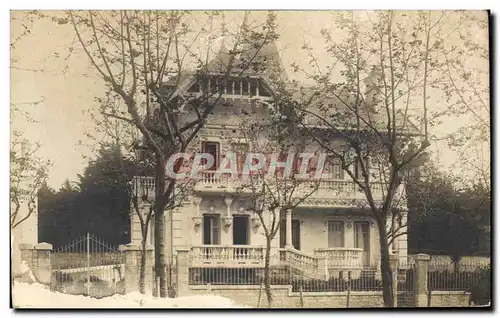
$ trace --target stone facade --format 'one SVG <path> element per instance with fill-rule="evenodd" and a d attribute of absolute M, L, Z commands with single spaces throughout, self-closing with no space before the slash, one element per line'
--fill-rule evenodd
<path fill-rule="evenodd" d="M 354 247 L 353 227 L 348 226 L 354 221 L 370 221 L 369 262 L 374 264 L 378 262 L 379 248 L 377 225 L 360 209 L 365 199 L 364 193 L 358 191 L 342 192 L 338 193 L 334 190 L 322 190 L 306 200 L 298 207 L 291 212 L 292 219 L 300 219 L 301 245 L 301 251 L 312 255 L 314 249 L 328 247 L 326 219 L 334 217 L 344 222 L 345 248 Z M 204 214 L 218 214 L 222 217 L 230 218 L 236 215 L 243 215 L 254 216 L 245 209 L 245 197 L 240 195 L 236 189 L 216 189 L 220 186 L 215 184 L 209 188 L 198 189 L 195 195 L 187 198 L 183 206 L 165 215 L 165 228 L 166 264 L 172 264 L 177 246 L 198 246 L 203 244 L 203 237 L 202 218 Z M 208 141 L 220 143 L 220 155 L 232 150 L 233 142 L 243 142 L 238 138 L 237 125 L 232 128 L 211 121 L 210 125 L 202 129 L 199 137 L 192 141 L 193 151 L 200 152 L 202 143 Z M 407 236 L 404 234 L 397 237 L 391 249 L 400 256 L 401 262 L 407 258 Z M 249 237 L 249 245 L 262 246 L 266 244 L 262 226 L 252 226 Z M 131 244 L 139 244 L 142 236 L 138 217 L 134 214 L 132 218 L 132 231 Z M 227 246 L 233 244 L 232 233 L 232 224 L 221 228 L 220 245 Z M 279 248 L 281 238 L 279 232 L 272 243 L 273 250 Z M 148 240 L 149 244 L 153 244 L 153 221 L 150 227 Z M 344 179 L 336 181 L 352 182 L 349 176 L 344 175 Z M 141 207 L 146 214 L 149 207 L 145 205 Z M 225 120 L 231 122 L 232 117 L 228 115 Z M 154 195 L 154 188 L 147 193 Z M 314 152 L 312 148 L 305 151 Z M 373 194 L 376 199 L 378 194 Z M 266 218 L 272 218 L 269 214 Z M 353 186 L 349 184 L 348 188 Z"/>
<path fill-rule="evenodd" d="M 167 264 L 173 263 L 173 258 L 178 247 L 193 246 L 201 246 L 203 242 L 203 226 L 201 222 L 204 214 L 213 214 L 220 215 L 221 219 L 225 217 L 231 218 L 235 216 L 246 215 L 251 220 L 256 217 L 244 208 L 245 203 L 244 199 L 239 200 L 238 196 L 213 194 L 200 197 L 188 201 L 183 207 L 165 215 L 166 260 Z M 301 207 L 292 211 L 291 216 L 292 220 L 298 220 L 301 240 L 300 250 L 305 253 L 313 255 L 315 249 L 328 248 L 328 220 L 335 220 L 342 221 L 344 225 L 344 248 L 355 248 L 353 222 L 360 221 L 365 221 L 370 224 L 369 233 L 369 254 L 368 261 L 370 265 L 377 264 L 379 260 L 379 239 L 377 225 L 370 217 L 357 214 L 348 214 L 342 209 L 318 209 L 306 207 Z M 266 246 L 266 241 L 263 228 L 260 224 L 251 223 L 249 227 L 249 245 L 256 246 Z M 220 235 L 220 246 L 233 246 L 232 224 L 222 224 Z M 407 248 L 406 235 L 401 235 L 396 242 L 397 246 L 395 250 L 400 260 L 405 260 L 407 256 Z M 132 244 L 139 244 L 141 240 L 140 227 L 137 217 L 133 217 Z M 281 234 L 279 230 L 271 244 L 274 254 L 280 246 Z M 151 224 L 149 232 L 152 237 L 153 228 Z M 152 245 L 152 238 L 147 241 Z M 271 218 L 270 214 L 264 217 Z"/>

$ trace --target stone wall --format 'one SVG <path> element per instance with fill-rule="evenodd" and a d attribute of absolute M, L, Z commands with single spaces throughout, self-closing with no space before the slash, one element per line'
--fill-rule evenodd
<path fill-rule="evenodd" d="M 13 272 L 13 276 L 17 279 L 25 280 L 25 279 L 29 281 L 33 279 L 43 284 L 50 284 L 52 277 L 52 269 L 50 255 L 52 249 L 52 245 L 47 243 L 40 243 L 36 245 L 28 244 L 19 244 L 20 256 L 20 262 L 23 262 L 26 268 L 17 273 Z"/>
<path fill-rule="evenodd" d="M 469 303 L 469 294 L 462 291 L 433 291 L 431 294 L 431 307 L 468 307 Z"/>
<path fill-rule="evenodd" d="M 11 262 L 12 274 L 16 276 L 20 275 L 22 271 L 21 265 L 22 255 L 21 247 L 28 244 L 33 246 L 38 243 L 38 219 L 36 213 L 32 213 L 29 217 L 13 229 L 11 229 Z M 27 202 L 21 202 L 21 206 L 16 220 L 20 220 L 27 216 L 29 212 L 27 206 Z M 36 206 L 34 211 L 37 211 Z M 12 204 L 12 208 L 14 208 Z"/>
<path fill-rule="evenodd" d="M 204 285 L 202 286 L 190 286 L 183 296 L 200 295 L 215 295 L 229 298 L 238 304 L 255 308 L 259 305 L 260 308 L 267 308 L 267 300 L 264 289 L 259 286 L 253 285 L 224 285 L 208 286 Z M 347 308 L 347 293 L 343 292 L 303 292 L 302 298 L 304 308 Z M 273 303 L 272 308 L 301 308 L 301 297 L 299 292 L 292 292 L 291 286 L 272 286 Z M 383 300 L 381 292 L 351 292 L 349 299 L 349 308 L 378 307 L 383 307 Z M 260 295 L 260 306 L 259 303 L 259 293 Z"/>

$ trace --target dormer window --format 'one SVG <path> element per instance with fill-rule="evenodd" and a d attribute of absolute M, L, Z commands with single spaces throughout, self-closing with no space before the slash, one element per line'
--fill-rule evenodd
<path fill-rule="evenodd" d="M 250 95 L 252 96 L 256 96 L 258 95 L 257 86 L 259 82 L 257 79 L 249 79 L 250 91 Z"/>
<path fill-rule="evenodd" d="M 235 80 L 233 83 L 233 95 L 242 95 L 242 82 L 239 80 Z"/>

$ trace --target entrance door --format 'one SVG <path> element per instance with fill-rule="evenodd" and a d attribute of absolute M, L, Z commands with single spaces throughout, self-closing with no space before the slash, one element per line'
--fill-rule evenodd
<path fill-rule="evenodd" d="M 300 250 L 301 241 L 300 234 L 300 220 L 292 220 L 292 244 L 295 249 Z M 286 221 L 284 220 L 283 219 L 280 225 L 280 248 L 284 248 L 286 244 Z"/>
<path fill-rule="evenodd" d="M 249 234 L 248 227 L 249 220 L 248 216 L 233 216 L 233 245 L 249 245 Z M 233 251 L 233 259 L 238 260 L 244 260 L 248 259 L 248 249 L 243 247 L 239 248 L 235 247 Z"/>
<path fill-rule="evenodd" d="M 355 247 L 363 249 L 362 256 L 362 261 L 363 265 L 369 265 L 370 244 L 369 229 L 369 223 L 364 221 L 354 222 Z"/>
<path fill-rule="evenodd" d="M 233 245 L 249 245 L 249 235 L 248 226 L 249 220 L 248 216 L 244 215 L 246 216 L 234 216 L 233 219 Z"/>

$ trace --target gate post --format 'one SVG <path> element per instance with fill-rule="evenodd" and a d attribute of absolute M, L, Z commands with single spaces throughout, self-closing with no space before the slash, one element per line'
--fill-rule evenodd
<path fill-rule="evenodd" d="M 415 254 L 414 279 L 413 285 L 414 287 L 414 303 L 415 307 L 426 307 L 428 299 L 427 300 L 428 294 L 427 287 L 428 265 L 431 257 L 427 254 Z"/>
<path fill-rule="evenodd" d="M 190 249 L 186 247 L 187 248 L 178 248 L 176 257 L 177 257 L 176 263 L 177 281 L 177 291 L 176 296 L 187 296 L 189 293 L 189 253 Z"/>
<path fill-rule="evenodd" d="M 20 244 L 19 247 L 21 251 L 21 260 L 25 262 L 38 282 L 44 284 L 50 284 L 52 277 L 52 269 L 50 257 L 50 253 L 52 250 L 52 245 L 48 243 L 40 243 L 34 246 L 30 244 Z"/>
<path fill-rule="evenodd" d="M 21 262 L 24 262 L 33 275 L 35 275 L 34 260 L 36 257 L 34 246 L 35 245 L 29 244 L 19 244 L 19 248 L 21 257 Z M 22 280 L 31 280 L 30 273 L 22 272 L 21 273 L 20 272 Z M 21 271 L 23 270 L 21 267 Z"/>
<path fill-rule="evenodd" d="M 148 245 L 146 248 L 146 255 L 145 276 L 145 286 L 146 294 L 152 295 L 154 292 L 154 285 L 155 287 L 154 280 L 155 280 L 154 275 L 153 269 L 154 265 L 154 249 L 152 246 Z M 138 254 L 139 260 L 138 259 L 140 265 L 140 250 Z"/>
<path fill-rule="evenodd" d="M 139 251 L 139 247 L 131 244 L 126 245 L 120 245 L 119 249 L 124 255 L 124 292 L 129 293 L 133 291 L 138 291 L 139 268 L 139 264 L 137 255 Z"/>
<path fill-rule="evenodd" d="M 393 291 L 393 299 L 394 307 L 397 307 L 398 285 L 398 255 L 394 254 L 390 254 L 389 256 L 390 260 L 390 265 L 392 273 Z"/>
<path fill-rule="evenodd" d="M 125 293 L 139 290 L 140 265 L 141 257 L 141 245 L 128 244 L 126 245 L 120 245 L 119 250 L 124 253 L 124 265 Z M 146 250 L 145 281 L 145 290 L 146 294 L 151 294 L 153 291 L 153 248 L 147 245 Z"/>

